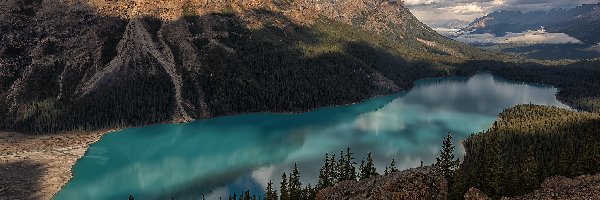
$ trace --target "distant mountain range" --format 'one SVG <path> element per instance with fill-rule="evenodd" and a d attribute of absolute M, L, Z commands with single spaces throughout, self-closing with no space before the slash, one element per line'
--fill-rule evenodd
<path fill-rule="evenodd" d="M 473 34 L 491 33 L 498 37 L 505 36 L 507 32 L 518 33 L 530 30 L 537 30 L 543 27 L 550 33 L 565 33 L 570 36 L 575 38 L 590 46 L 600 43 L 600 3 L 596 4 L 584 4 L 575 8 L 567 9 L 558 8 L 546 11 L 523 12 L 519 11 L 497 11 L 476 19 L 465 28 L 464 31 L 469 31 Z"/>

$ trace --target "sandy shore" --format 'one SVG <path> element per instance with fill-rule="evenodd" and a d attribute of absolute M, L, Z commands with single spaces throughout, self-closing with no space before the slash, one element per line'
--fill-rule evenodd
<path fill-rule="evenodd" d="M 10 133 L 0 132 L 0 199 L 51 199 L 72 176 L 71 169 L 77 160 L 84 155 L 87 149 L 90 144 L 99 140 L 101 136 L 108 132 L 108 130 L 100 131 L 80 133 L 67 133 L 47 135 L 27 135 L 19 133 Z"/>

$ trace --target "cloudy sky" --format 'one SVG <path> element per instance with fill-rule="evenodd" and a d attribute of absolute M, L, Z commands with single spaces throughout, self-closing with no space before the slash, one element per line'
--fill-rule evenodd
<path fill-rule="evenodd" d="M 554 8 L 568 8 L 575 7 L 582 4 L 596 3 L 600 0 L 404 0 L 405 4 L 417 18 L 432 27 L 445 27 L 449 23 L 461 20 L 469 22 L 473 21 L 475 18 L 480 17 L 497 10 L 519 10 L 523 11 L 544 10 L 548 10 Z"/>

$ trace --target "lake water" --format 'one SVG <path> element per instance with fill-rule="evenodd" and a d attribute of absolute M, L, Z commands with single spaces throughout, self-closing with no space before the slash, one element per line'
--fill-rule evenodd
<path fill-rule="evenodd" d="M 204 193 L 210 199 L 226 198 L 232 192 L 239 193 L 244 190 L 263 191 L 270 179 L 278 186 L 283 172 L 290 172 L 295 162 L 298 164 L 303 184 L 315 185 L 325 152 L 337 153 L 349 146 L 353 151 L 358 162 L 371 151 L 380 174 L 394 157 L 399 169 L 418 167 L 421 161 L 426 165 L 434 163 L 443 138 L 447 132 L 452 132 L 457 149 L 456 153 L 462 155 L 463 150 L 459 142 L 471 134 L 488 128 L 502 110 L 518 104 L 529 103 L 567 107 L 554 99 L 557 89 L 545 86 L 510 82 L 485 74 L 479 74 L 469 78 L 445 78 L 419 80 L 413 89 L 404 93 L 372 99 L 358 104 L 318 109 L 311 112 L 293 114 L 255 113 L 201 120 L 183 124 L 168 124 L 126 129 L 105 135 L 100 141 L 92 145 L 83 157 L 73 167 L 74 177 L 54 198 L 59 200 L 100 199 L 126 199 L 131 193 L 138 199 L 166 199 L 172 195 L 178 199 L 196 199 Z"/>

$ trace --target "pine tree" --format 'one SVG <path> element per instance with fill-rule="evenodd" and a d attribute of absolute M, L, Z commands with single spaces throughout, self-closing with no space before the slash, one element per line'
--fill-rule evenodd
<path fill-rule="evenodd" d="M 280 200 L 290 200 L 290 198 L 288 188 L 288 184 L 287 179 L 285 171 L 282 176 L 282 180 L 280 184 Z"/>
<path fill-rule="evenodd" d="M 362 180 L 365 179 L 378 175 L 375 168 L 373 160 L 371 154 L 371 152 L 369 152 L 367 159 L 367 161 L 362 168 L 360 175 L 360 179 Z"/>
<path fill-rule="evenodd" d="M 354 162 L 354 158 L 352 157 L 353 153 L 351 152 L 350 147 L 347 147 L 346 158 L 347 159 L 345 159 L 347 163 L 346 162 L 347 168 L 346 166 L 347 171 L 346 173 L 347 175 L 347 179 L 345 180 L 357 180 L 356 171 L 354 164 L 357 164 Z"/>
<path fill-rule="evenodd" d="M 524 161 L 522 171 L 523 175 L 522 177 L 523 181 L 521 182 L 523 183 L 526 190 L 531 190 L 535 189 L 538 185 L 539 184 L 538 173 L 538 164 L 535 158 L 534 151 L 533 153 L 533 148 L 529 148 L 529 149 L 526 160 Z"/>
<path fill-rule="evenodd" d="M 361 180 L 365 179 L 365 162 L 364 157 L 361 161 L 361 163 L 359 167 L 359 180 Z M 386 169 L 387 171 L 387 168 Z"/>
<path fill-rule="evenodd" d="M 247 190 L 244 192 L 244 196 L 243 200 L 250 200 L 250 194 L 249 190 Z"/>
<path fill-rule="evenodd" d="M 395 159 L 393 158 L 390 164 L 390 166 L 389 171 L 392 172 L 397 172 L 398 170 L 395 165 Z"/>
<path fill-rule="evenodd" d="M 336 156 L 333 152 L 332 154 L 329 161 L 329 173 L 328 171 L 329 177 L 329 181 L 330 185 L 335 185 L 339 179 L 339 174 L 338 169 L 336 165 Z"/>
<path fill-rule="evenodd" d="M 316 188 L 312 188 L 310 184 L 310 183 L 306 186 L 305 191 L 305 195 L 304 199 L 311 200 L 316 199 L 316 192 L 317 192 Z"/>
<path fill-rule="evenodd" d="M 289 196 L 291 200 L 301 199 L 302 189 L 302 185 L 300 181 L 300 174 L 297 167 L 297 165 L 295 162 L 294 168 L 292 174 L 290 174 L 290 176 L 288 184 Z"/>
<path fill-rule="evenodd" d="M 340 152 L 340 157 L 337 163 L 337 172 L 338 172 L 337 176 L 338 181 L 343 181 L 347 180 L 348 175 L 347 172 L 348 171 L 347 168 L 345 157 L 346 159 L 346 157 L 343 151 Z"/>
<path fill-rule="evenodd" d="M 324 164 L 321 168 L 319 174 L 319 178 L 317 186 L 317 188 L 322 189 L 331 186 L 330 180 L 332 175 L 330 174 L 329 157 L 328 153 L 325 154 L 325 159 Z"/>
<path fill-rule="evenodd" d="M 440 156 L 436 158 L 437 162 L 436 161 L 436 166 L 441 173 L 443 174 L 446 179 L 446 180 L 450 181 L 452 176 L 453 171 L 458 168 L 459 163 L 458 159 L 454 160 L 454 156 L 453 152 L 455 147 L 452 144 L 452 140 L 451 142 L 452 137 L 450 132 L 449 131 L 447 135 L 444 139 L 443 143 L 442 148 L 440 151 Z"/>
<path fill-rule="evenodd" d="M 265 199 L 263 200 L 278 200 L 277 192 L 273 189 L 273 184 L 270 180 L 267 186 L 267 190 L 265 194 Z"/>

